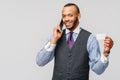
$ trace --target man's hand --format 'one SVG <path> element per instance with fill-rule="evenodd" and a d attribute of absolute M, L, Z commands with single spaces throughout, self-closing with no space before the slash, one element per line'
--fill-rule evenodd
<path fill-rule="evenodd" d="M 107 56 L 109 55 L 110 51 L 113 46 L 114 42 L 113 41 L 110 37 L 106 36 L 104 42 L 104 56 L 108 57 Z"/>
<path fill-rule="evenodd" d="M 61 36 L 63 32 L 60 27 L 59 25 L 55 27 L 53 31 L 53 37 L 50 42 L 52 44 L 56 44 L 58 40 Z"/>

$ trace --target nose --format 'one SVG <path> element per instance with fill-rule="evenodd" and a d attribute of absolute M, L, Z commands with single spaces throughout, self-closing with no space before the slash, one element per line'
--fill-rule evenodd
<path fill-rule="evenodd" d="M 64 22 L 69 21 L 69 17 L 67 16 L 63 19 L 66 21 Z"/>

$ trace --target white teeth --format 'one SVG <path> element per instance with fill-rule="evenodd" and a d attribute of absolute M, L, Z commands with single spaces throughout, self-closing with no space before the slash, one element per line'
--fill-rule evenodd
<path fill-rule="evenodd" d="M 65 24 L 69 24 L 71 23 L 67 23 Z"/>

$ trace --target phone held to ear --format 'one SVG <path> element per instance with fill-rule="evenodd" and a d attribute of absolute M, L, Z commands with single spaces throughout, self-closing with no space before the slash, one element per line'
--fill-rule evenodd
<path fill-rule="evenodd" d="M 61 18 L 60 27 L 62 31 L 63 25 L 63 20 Z"/>

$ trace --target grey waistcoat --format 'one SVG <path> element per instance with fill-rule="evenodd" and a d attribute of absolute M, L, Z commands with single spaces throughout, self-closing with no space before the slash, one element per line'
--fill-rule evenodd
<path fill-rule="evenodd" d="M 63 33 L 62 37 L 58 40 L 55 50 L 55 60 L 54 67 L 53 76 L 52 80 L 89 80 L 89 55 L 87 51 L 87 43 L 89 36 L 91 33 L 83 29 L 82 28 L 75 42 L 74 43 L 73 47 L 70 49 L 68 46 L 67 41 L 66 43 L 66 38 L 65 31 L 63 31 Z"/>

